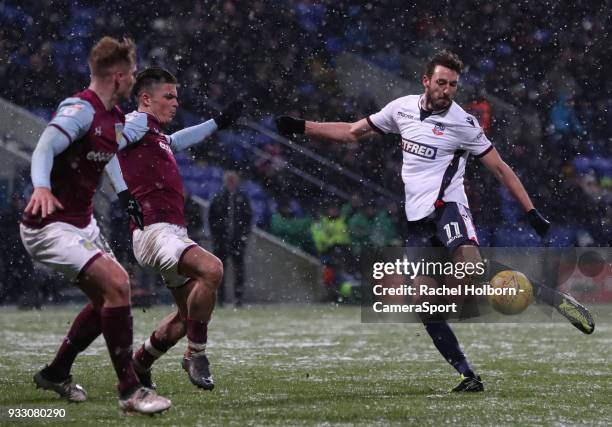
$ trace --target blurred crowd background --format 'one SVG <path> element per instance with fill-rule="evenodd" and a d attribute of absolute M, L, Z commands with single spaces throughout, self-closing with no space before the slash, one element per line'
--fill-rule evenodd
<path fill-rule="evenodd" d="M 541 241 L 528 228 L 517 205 L 477 161 L 470 162 L 466 178 L 466 188 L 482 245 L 611 246 L 612 153 L 612 82 L 607 75 L 612 49 L 608 32 L 612 26 L 609 1 L 542 2 L 424 1 L 205 1 L 106 2 L 89 0 L 42 0 L 38 1 L 0 1 L 0 60 L 1 96 L 48 120 L 60 100 L 84 87 L 88 80 L 87 51 L 103 35 L 132 37 L 138 44 L 138 68 L 160 64 L 176 74 L 180 82 L 180 113 L 170 131 L 200 122 L 220 107 L 239 97 L 247 102 L 246 117 L 251 124 L 218 133 L 209 140 L 178 157 L 188 193 L 208 201 L 221 190 L 224 170 L 238 170 L 253 208 L 254 224 L 333 265 L 338 253 L 347 270 L 365 246 L 401 245 L 404 239 L 400 146 L 395 136 L 379 137 L 357 144 L 338 144 L 300 139 L 291 144 L 274 134 L 273 115 L 289 113 L 315 120 L 355 121 L 383 108 L 362 84 L 341 85 L 338 58 L 349 54 L 399 79 L 419 83 L 426 60 L 436 49 L 447 48 L 459 54 L 466 65 L 459 102 L 477 117 L 496 148 L 521 178 L 539 209 L 554 223 L 549 241 Z M 23 184 L 10 194 L 3 194 L 2 236 L 14 235 L 19 211 L 28 195 L 29 171 L 23 171 Z M 386 90 L 389 81 L 376 81 L 377 90 Z M 15 269 L 5 260 L 5 278 Z"/>

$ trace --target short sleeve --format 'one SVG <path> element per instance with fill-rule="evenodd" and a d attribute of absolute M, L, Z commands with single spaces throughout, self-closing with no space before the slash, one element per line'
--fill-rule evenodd
<path fill-rule="evenodd" d="M 65 99 L 58 107 L 55 115 L 49 124 L 62 132 L 68 139 L 71 143 L 80 138 L 89 130 L 95 114 L 95 110 L 89 102 L 82 99 L 74 97 Z"/>
<path fill-rule="evenodd" d="M 466 149 L 469 153 L 478 158 L 482 157 L 488 153 L 494 148 L 491 142 L 484 133 L 477 120 L 474 116 L 468 115 L 465 120 L 468 126 L 465 126 L 465 133 L 462 137 L 463 141 L 461 145 L 461 149 Z"/>
<path fill-rule="evenodd" d="M 397 101 L 393 101 L 386 105 L 383 109 L 378 112 L 367 117 L 367 121 L 370 126 L 376 131 L 381 134 L 385 134 L 390 133 L 398 134 L 400 133 L 399 129 L 395 120 L 395 115 L 397 107 Z"/>
<path fill-rule="evenodd" d="M 135 111 L 126 115 L 126 120 L 125 125 L 123 131 L 124 137 L 128 145 L 136 142 L 143 138 L 148 131 L 148 118 L 147 114 L 142 112 Z"/>

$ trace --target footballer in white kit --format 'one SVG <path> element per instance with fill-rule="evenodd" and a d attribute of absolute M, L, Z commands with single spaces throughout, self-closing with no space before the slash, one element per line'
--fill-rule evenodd
<path fill-rule="evenodd" d="M 417 221 L 435 214 L 437 208 L 440 216 L 444 217 L 437 230 L 437 237 L 448 249 L 453 249 L 463 244 L 478 243 L 475 229 L 473 225 L 463 184 L 466 163 L 470 153 L 478 158 L 484 157 L 493 150 L 493 146 L 484 134 L 475 117 L 465 112 L 455 101 L 446 109 L 435 111 L 426 110 L 424 105 L 425 95 L 410 95 L 398 99 L 385 106 L 381 111 L 370 116 L 366 120 L 372 129 L 382 134 L 395 133 L 400 135 L 403 154 L 402 177 L 404 184 L 406 201 L 405 206 L 408 222 Z M 413 232 L 409 238 L 408 246 L 424 246 L 418 239 L 427 239 L 422 243 L 427 244 L 430 236 L 426 233 L 414 233 L 416 227 L 411 227 Z"/>
<path fill-rule="evenodd" d="M 550 224 L 535 208 L 518 177 L 502 159 L 485 135 L 475 117 L 467 113 L 454 101 L 463 65 L 459 58 L 451 52 L 444 50 L 436 53 L 428 61 L 422 80 L 424 94 L 401 97 L 391 102 L 378 112 L 353 123 L 339 122 L 315 122 L 288 116 L 276 117 L 277 130 L 283 135 L 304 134 L 313 138 L 338 142 L 355 142 L 378 133 L 383 134 L 391 133 L 400 135 L 403 156 L 402 177 L 404 183 L 409 236 L 407 247 L 444 247 L 451 262 L 464 261 L 481 262 L 477 237 L 469 209 L 463 183 L 466 162 L 469 155 L 479 158 L 521 205 L 530 224 L 541 237 L 546 235 Z M 456 337 L 443 315 L 421 313 L 420 318 L 439 352 L 461 374 L 461 382 L 452 390 L 456 392 L 476 392 L 484 390 L 484 384 L 475 373 L 460 347 Z M 582 332 L 591 333 L 595 326 L 587 310 L 570 297 L 545 286 L 536 286 L 535 298 L 554 307 Z M 419 276 L 414 279 L 414 287 L 438 287 L 439 277 Z M 432 304 L 443 303 L 437 298 L 419 294 L 413 301 L 418 304 L 428 301 Z"/>

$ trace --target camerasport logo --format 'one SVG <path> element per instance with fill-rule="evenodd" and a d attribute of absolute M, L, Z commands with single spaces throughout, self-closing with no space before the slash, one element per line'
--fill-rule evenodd
<path fill-rule="evenodd" d="M 432 131 L 436 136 L 440 136 L 444 134 L 445 127 L 444 125 L 440 123 L 436 123 Z"/>

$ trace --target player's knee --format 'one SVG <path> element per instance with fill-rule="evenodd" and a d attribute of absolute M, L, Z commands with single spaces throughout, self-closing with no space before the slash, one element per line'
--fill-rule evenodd
<path fill-rule="evenodd" d="M 130 287 L 129 276 L 124 270 L 115 274 L 110 277 L 105 288 L 104 298 L 106 304 L 110 303 L 114 305 L 129 305 L 130 297 Z"/>
<path fill-rule="evenodd" d="M 216 257 L 212 257 L 204 263 L 198 268 L 198 275 L 202 282 L 206 284 L 206 286 L 211 287 L 217 289 L 223 277 L 224 271 L 222 262 Z"/>
<path fill-rule="evenodd" d="M 215 285 L 217 288 L 223 277 L 224 271 L 223 263 L 216 257 L 212 260 L 209 275 L 210 273 L 210 279 Z"/>

